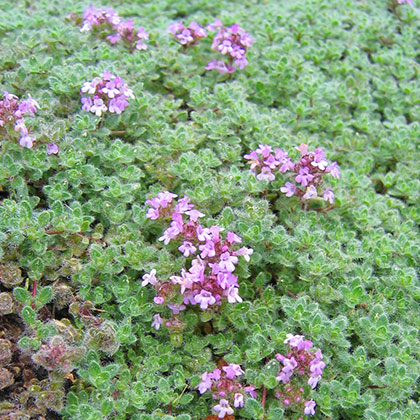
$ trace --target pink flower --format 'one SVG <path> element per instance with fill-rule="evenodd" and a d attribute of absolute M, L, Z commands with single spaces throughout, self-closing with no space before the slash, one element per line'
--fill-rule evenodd
<path fill-rule="evenodd" d="M 297 190 L 296 185 L 295 183 L 286 182 L 285 186 L 281 187 L 280 190 L 281 192 L 286 194 L 286 197 L 290 197 L 294 195 L 295 194 Z"/>
<path fill-rule="evenodd" d="M 245 373 L 244 372 L 238 364 L 231 363 L 227 366 L 223 366 L 222 370 L 226 373 L 226 377 L 229 379 L 233 379 L 236 376 L 240 376 Z"/>
<path fill-rule="evenodd" d="M 159 330 L 159 329 L 162 324 L 164 320 L 161 318 L 159 314 L 155 314 L 153 317 L 153 321 L 151 325 L 151 326 L 157 330 Z"/>
<path fill-rule="evenodd" d="M 310 401 L 305 401 L 304 406 L 305 406 L 304 413 L 304 414 L 309 415 L 315 415 L 315 409 L 316 405 L 315 401 L 311 399 Z"/>
<path fill-rule="evenodd" d="M 216 301 L 216 300 L 213 295 L 209 292 L 205 290 L 201 290 L 199 294 L 194 296 L 194 298 L 195 302 L 200 304 L 200 308 L 204 310 L 208 308 L 209 305 L 213 305 Z"/>
<path fill-rule="evenodd" d="M 233 414 L 234 410 L 230 407 L 228 401 L 224 399 L 221 399 L 220 402 L 221 403 L 217 405 L 213 408 L 216 413 L 218 413 L 218 417 L 220 418 L 224 418 L 226 414 L 230 415 Z"/>
<path fill-rule="evenodd" d="M 49 155 L 54 154 L 58 154 L 59 149 L 56 143 L 51 143 L 53 144 L 47 144 L 47 154 Z"/>
<path fill-rule="evenodd" d="M 244 399 L 243 394 L 237 393 L 235 393 L 234 396 L 234 407 L 236 408 L 245 406 L 244 405 Z"/>
<path fill-rule="evenodd" d="M 156 269 L 152 269 L 150 273 L 148 274 L 143 275 L 143 281 L 141 284 L 143 287 L 150 283 L 150 284 L 155 285 L 157 281 L 156 276 L 155 278 L 156 273 Z"/>
<path fill-rule="evenodd" d="M 178 250 L 183 253 L 184 257 L 189 257 L 190 255 L 195 253 L 197 249 L 192 243 L 188 241 L 184 241 L 182 245 L 178 247 Z"/>

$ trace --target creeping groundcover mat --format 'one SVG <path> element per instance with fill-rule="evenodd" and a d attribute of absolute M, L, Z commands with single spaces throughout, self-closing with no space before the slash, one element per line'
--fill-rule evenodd
<path fill-rule="evenodd" d="M 420 420 L 420 334 L 420 0 L 0 0 L 0 420 Z"/>

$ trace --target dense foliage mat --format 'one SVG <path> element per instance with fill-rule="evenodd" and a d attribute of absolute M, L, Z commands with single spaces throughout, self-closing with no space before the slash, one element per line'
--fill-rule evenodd
<path fill-rule="evenodd" d="M 420 288 L 418 275 L 420 254 L 420 157 L 419 10 L 406 2 L 378 0 L 230 1 L 110 0 L 94 7 L 112 7 L 122 20 L 132 19 L 137 32 L 128 24 L 122 35 L 82 29 L 82 14 L 90 2 L 67 0 L 0 2 L 0 86 L 10 94 L 11 119 L 0 127 L 0 419 L 10 419 L 159 419 L 198 420 L 204 418 L 294 420 L 314 414 L 315 419 L 413 420 L 419 417 L 420 329 Z M 255 177 L 244 156 L 263 144 L 288 151 L 291 158 L 298 161 L 303 145 L 324 150 L 326 158 L 340 167 L 340 176 L 327 179 L 335 194 L 303 201 L 282 189 L 289 178 L 280 172 L 272 180 Z M 171 213 L 162 221 L 154 212 L 176 203 L 152 200 L 164 191 L 189 199 L 197 212 L 185 207 L 172 223 L 186 224 L 186 214 L 197 230 L 197 244 L 170 237 Z M 196 289 L 195 280 L 186 285 L 186 272 L 195 268 L 194 251 L 213 269 L 219 293 Z M 101 90 L 107 82 L 121 87 L 127 95 L 116 99 Z M 219 18 L 225 27 L 215 26 L 205 34 L 201 31 Z M 243 36 L 231 50 L 224 40 Z M 289 379 L 298 363 L 301 374 Z M 292 379 L 303 383 L 290 390 Z M 211 40 L 220 30 L 219 41 Z"/>

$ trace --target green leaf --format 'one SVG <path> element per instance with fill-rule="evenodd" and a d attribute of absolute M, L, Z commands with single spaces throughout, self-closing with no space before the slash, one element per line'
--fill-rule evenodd
<path fill-rule="evenodd" d="M 88 368 L 89 376 L 93 379 L 95 379 L 100 376 L 102 370 L 100 364 L 95 361 L 91 361 Z"/>
<path fill-rule="evenodd" d="M 178 401 L 178 404 L 184 405 L 190 403 L 194 398 L 194 396 L 190 393 L 189 393 L 181 396 Z"/>
<path fill-rule="evenodd" d="M 21 287 L 15 287 L 13 291 L 14 296 L 16 299 L 17 300 L 22 303 L 27 303 L 30 299 L 30 293 L 25 289 Z"/>
<path fill-rule="evenodd" d="M 22 317 L 26 323 L 30 325 L 34 323 L 36 320 L 36 314 L 34 310 L 29 306 L 25 306 L 22 310 Z"/>
<path fill-rule="evenodd" d="M 52 218 L 52 212 L 50 211 L 42 211 L 38 216 L 38 222 L 41 227 L 44 227 L 49 224 Z"/>
<path fill-rule="evenodd" d="M 248 398 L 246 401 L 245 406 L 243 410 L 241 410 L 241 414 L 243 415 L 247 418 L 257 419 L 261 419 L 262 418 L 264 414 L 264 410 L 261 406 L 260 402 L 252 398 Z"/>
<path fill-rule="evenodd" d="M 43 287 L 39 292 L 36 297 L 38 302 L 43 305 L 47 304 L 48 303 L 52 300 L 53 294 L 53 290 L 51 286 L 45 286 L 47 287 Z"/>
<path fill-rule="evenodd" d="M 42 325 L 41 327 L 37 328 L 36 332 L 37 336 L 39 339 L 43 339 L 56 335 L 58 332 L 57 328 L 55 326 L 51 325 Z"/>

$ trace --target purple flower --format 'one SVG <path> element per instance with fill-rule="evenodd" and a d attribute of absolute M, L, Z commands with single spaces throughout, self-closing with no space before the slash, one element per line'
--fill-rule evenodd
<path fill-rule="evenodd" d="M 200 308 L 204 310 L 208 308 L 209 305 L 213 305 L 216 301 L 214 297 L 210 292 L 205 290 L 201 290 L 200 294 L 195 295 L 194 298 L 195 302 L 200 304 Z"/>
<path fill-rule="evenodd" d="M 221 376 L 221 372 L 220 369 L 217 368 L 210 373 L 209 374 L 208 376 L 212 379 L 217 381 L 219 380 Z"/>
<path fill-rule="evenodd" d="M 180 42 L 183 46 L 184 45 L 188 44 L 194 41 L 191 31 L 186 28 L 176 35 L 176 37 Z"/>
<path fill-rule="evenodd" d="M 21 119 L 17 120 L 15 124 L 14 129 L 16 131 L 20 130 L 22 136 L 24 136 L 28 135 L 28 130 L 22 117 Z"/>
<path fill-rule="evenodd" d="M 172 283 L 174 284 L 178 284 L 182 287 L 180 291 L 182 295 L 184 294 L 186 289 L 190 289 L 193 283 L 188 272 L 187 274 L 184 269 L 183 269 L 181 273 L 183 275 L 179 276 L 171 276 L 170 278 Z"/>
<path fill-rule="evenodd" d="M 200 39 L 207 36 L 206 32 L 197 22 L 193 21 L 188 27 L 184 27 L 181 20 L 170 25 L 167 30 L 168 33 L 172 33 L 184 47 L 184 48 L 190 46 L 197 44 Z"/>
<path fill-rule="evenodd" d="M 106 106 L 101 98 L 94 98 L 93 103 L 93 104 L 90 109 L 90 112 L 94 113 L 98 116 L 101 116 L 103 112 L 107 111 L 108 108 Z"/>
<path fill-rule="evenodd" d="M 19 103 L 18 110 L 15 111 L 15 115 L 20 118 L 23 115 L 27 113 L 31 114 L 33 116 L 40 107 L 37 101 L 34 99 L 28 94 L 29 98 Z"/>
<path fill-rule="evenodd" d="M 314 155 L 314 159 L 311 163 L 312 166 L 317 167 L 321 170 L 324 171 L 328 165 L 328 163 L 325 159 L 325 153 L 321 148 L 317 148 Z"/>
<path fill-rule="evenodd" d="M 320 379 L 321 379 L 321 375 L 313 375 L 309 377 L 308 383 L 314 390 L 317 385 Z"/>
<path fill-rule="evenodd" d="M 199 248 L 201 252 L 200 256 L 204 259 L 204 258 L 213 257 L 217 254 L 215 254 L 214 244 L 212 241 L 208 241 L 203 245 L 199 245 Z"/>
<path fill-rule="evenodd" d="M 194 210 L 189 210 L 184 213 L 188 214 L 190 216 L 190 220 L 194 222 L 197 222 L 199 218 L 204 217 L 205 215 L 197 210 L 193 209 Z"/>
<path fill-rule="evenodd" d="M 58 154 L 59 149 L 57 144 L 55 143 L 51 143 L 53 144 L 47 144 L 47 154 L 49 155 L 54 154 Z"/>
<path fill-rule="evenodd" d="M 332 176 L 338 179 L 340 178 L 340 173 L 339 168 L 337 164 L 337 162 L 334 162 L 326 168 L 326 172 L 330 173 Z"/>
<path fill-rule="evenodd" d="M 109 103 L 109 111 L 112 113 L 121 114 L 128 105 L 128 101 L 126 99 L 125 95 L 120 95 L 119 97 L 111 99 Z"/>
<path fill-rule="evenodd" d="M 234 407 L 236 408 L 245 406 L 244 405 L 244 399 L 243 394 L 237 393 L 235 393 L 234 396 Z"/>
<path fill-rule="evenodd" d="M 19 145 L 23 146 L 21 147 L 32 148 L 33 144 L 33 143 L 36 139 L 35 137 L 31 137 L 28 135 L 24 135 L 26 136 L 22 136 L 19 140 Z"/>
<path fill-rule="evenodd" d="M 266 159 L 269 157 L 272 151 L 272 147 L 269 145 L 260 144 L 258 148 L 255 151 L 256 153 L 261 155 Z"/>
<path fill-rule="evenodd" d="M 108 110 L 112 113 L 121 114 L 128 105 L 127 98 L 135 99 L 132 90 L 128 88 L 128 85 L 119 77 L 117 77 L 108 71 L 101 73 L 101 77 L 96 77 L 90 82 L 85 82 L 81 89 L 81 94 L 86 93 L 93 96 L 81 97 L 82 109 L 100 116 Z"/>
<path fill-rule="evenodd" d="M 221 399 L 219 403 L 215 406 L 213 408 L 216 413 L 218 413 L 218 417 L 220 418 L 224 418 L 226 414 L 230 415 L 233 414 L 234 410 L 230 407 L 228 401 L 225 399 Z"/>
<path fill-rule="evenodd" d="M 298 347 L 299 343 L 301 343 L 303 340 L 304 336 L 302 335 L 295 335 L 288 333 L 284 342 L 286 345 L 287 343 L 292 347 Z"/>
<path fill-rule="evenodd" d="M 235 72 L 236 70 L 234 66 L 228 65 L 224 62 L 220 60 L 213 59 L 207 64 L 206 69 L 207 70 L 216 70 L 221 74 L 230 74 Z"/>
<path fill-rule="evenodd" d="M 256 394 L 255 387 L 251 385 L 246 387 L 243 389 L 250 394 L 249 395 L 253 398 L 256 398 L 257 396 L 257 392 Z"/>
<path fill-rule="evenodd" d="M 236 256 L 232 255 L 231 256 L 229 252 L 226 252 L 221 254 L 220 259 L 219 266 L 223 269 L 227 271 L 232 272 L 235 270 L 235 266 L 238 262 L 238 258 Z"/>
<path fill-rule="evenodd" d="M 164 300 L 164 298 L 159 296 L 155 296 L 153 300 L 155 304 L 159 305 L 163 304 Z"/>
<path fill-rule="evenodd" d="M 412 7 L 414 7 L 414 4 L 412 0 L 398 0 L 398 3 L 401 4 L 407 3 L 408 4 Z"/>
<path fill-rule="evenodd" d="M 180 313 L 182 311 L 186 309 L 186 306 L 182 304 L 176 304 L 168 303 L 169 310 L 170 308 L 175 316 L 176 315 Z"/>
<path fill-rule="evenodd" d="M 335 197 L 334 193 L 329 186 L 323 193 L 323 197 L 325 201 L 329 201 L 332 205 L 334 202 L 334 197 Z"/>
<path fill-rule="evenodd" d="M 236 376 L 240 376 L 245 373 L 244 372 L 241 368 L 239 364 L 230 363 L 228 366 L 223 366 L 222 370 L 226 373 L 226 377 L 229 379 L 233 379 Z"/>
<path fill-rule="evenodd" d="M 257 175 L 257 179 L 260 180 L 264 180 L 271 181 L 275 179 L 275 175 L 274 175 L 269 167 L 263 167 L 260 174 Z"/>
<path fill-rule="evenodd" d="M 253 253 L 253 249 L 251 248 L 242 247 L 237 251 L 234 253 L 238 256 L 243 256 L 245 260 L 245 261 L 249 262 L 250 260 L 250 255 L 254 254 Z"/>
<path fill-rule="evenodd" d="M 227 234 L 227 241 L 232 244 L 236 242 L 237 243 L 241 243 L 242 241 L 242 240 L 239 236 L 232 232 L 228 231 Z"/>
<path fill-rule="evenodd" d="M 107 39 L 111 42 L 109 43 L 114 44 L 121 40 L 121 38 L 120 34 L 116 33 L 117 34 L 112 34 L 107 36 Z"/>
<path fill-rule="evenodd" d="M 143 275 L 143 281 L 141 284 L 143 287 L 150 283 L 150 284 L 155 285 L 157 281 L 156 276 L 156 269 L 152 269 L 150 273 L 148 274 Z"/>
<path fill-rule="evenodd" d="M 93 104 L 92 98 L 90 97 L 82 97 L 81 100 L 82 104 L 82 109 L 88 111 L 89 113 Z"/>
<path fill-rule="evenodd" d="M 211 379 L 208 374 L 207 372 L 204 372 L 201 377 L 202 379 L 201 383 L 198 386 L 198 387 L 200 394 L 202 394 L 208 390 L 211 389 L 212 384 Z"/>
<path fill-rule="evenodd" d="M 153 317 L 153 321 L 151 325 L 151 326 L 157 330 L 159 330 L 159 329 L 162 324 L 164 320 L 161 318 L 159 314 L 155 314 Z"/>
<path fill-rule="evenodd" d="M 306 415 L 315 415 L 315 409 L 316 405 L 315 401 L 311 399 L 310 401 L 305 401 L 304 406 L 305 406 L 304 413 Z"/>
<path fill-rule="evenodd" d="M 190 255 L 195 253 L 197 249 L 191 242 L 185 241 L 184 241 L 182 245 L 178 248 L 179 251 L 183 253 L 184 257 L 189 257 Z"/>
<path fill-rule="evenodd" d="M 297 189 L 295 183 L 286 182 L 285 186 L 281 187 L 280 190 L 281 192 L 286 194 L 286 197 L 290 197 L 296 194 Z"/>
<path fill-rule="evenodd" d="M 241 302 L 243 301 L 241 297 L 239 296 L 237 287 L 231 286 L 228 290 L 227 294 L 228 302 L 231 303 Z"/>
<path fill-rule="evenodd" d="M 307 186 L 308 184 L 314 177 L 309 171 L 310 170 L 306 167 L 299 169 L 299 174 L 298 174 L 295 179 L 297 183 L 298 182 L 302 184 L 302 186 Z"/>
<path fill-rule="evenodd" d="M 316 187 L 313 185 L 309 185 L 311 186 L 308 186 L 305 193 L 302 197 L 303 200 L 308 200 L 316 198 L 318 196 Z"/>

